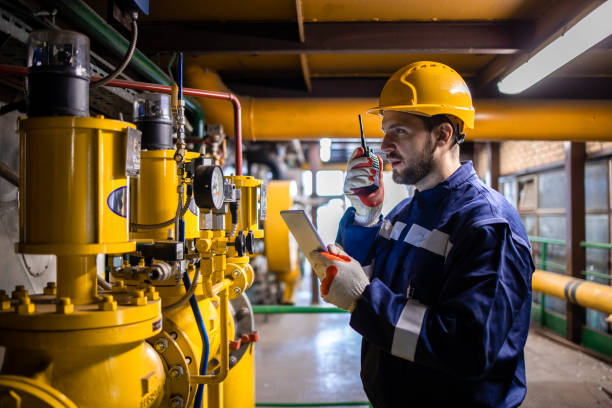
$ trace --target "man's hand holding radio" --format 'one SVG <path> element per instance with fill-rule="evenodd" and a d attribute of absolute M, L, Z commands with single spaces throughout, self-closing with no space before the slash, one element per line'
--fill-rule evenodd
<path fill-rule="evenodd" d="M 382 175 L 382 161 L 380 157 L 371 153 L 365 157 L 363 147 L 358 147 L 352 154 L 347 164 L 347 173 L 344 185 L 344 192 L 347 197 L 356 211 L 355 218 L 355 223 L 364 226 L 369 226 L 377 222 L 381 213 L 384 196 L 384 189 Z"/>

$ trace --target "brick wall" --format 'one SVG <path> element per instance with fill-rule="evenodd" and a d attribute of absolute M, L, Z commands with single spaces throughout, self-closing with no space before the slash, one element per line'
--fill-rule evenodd
<path fill-rule="evenodd" d="M 612 142 L 587 142 L 586 145 L 586 150 L 587 154 L 592 154 L 600 151 L 606 149 L 611 149 L 612 147 Z"/>
<path fill-rule="evenodd" d="M 564 142 L 552 141 L 510 141 L 501 143 L 500 150 L 500 175 L 508 175 L 523 170 L 564 160 L 565 155 L 564 150 Z M 586 149 L 587 155 L 591 155 L 604 150 L 612 149 L 612 142 L 586 142 Z"/>
<path fill-rule="evenodd" d="M 560 161 L 564 159 L 564 142 L 550 141 L 509 141 L 501 143 L 500 150 L 500 175 L 507 175 L 529 168 Z"/>

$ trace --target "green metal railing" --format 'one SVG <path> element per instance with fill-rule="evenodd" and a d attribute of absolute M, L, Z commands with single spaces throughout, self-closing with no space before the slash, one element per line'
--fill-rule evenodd
<path fill-rule="evenodd" d="M 566 241 L 564 240 L 534 236 L 528 236 L 530 242 L 541 244 L 541 248 L 540 265 L 542 270 L 547 270 L 547 267 L 553 267 L 558 269 L 565 270 L 565 265 L 555 263 L 548 260 L 548 246 L 551 245 L 566 246 Z M 583 241 L 579 245 L 584 248 L 590 248 L 612 250 L 612 243 L 587 242 Z M 582 271 L 582 275 L 612 280 L 612 275 L 607 274 L 595 271 L 588 270 L 586 271 Z"/>
<path fill-rule="evenodd" d="M 566 241 L 562 240 L 543 237 L 529 236 L 530 243 L 537 243 L 541 245 L 540 262 L 539 262 L 541 270 L 548 270 L 548 268 L 553 268 L 564 272 L 566 266 L 549 261 L 549 245 L 566 246 Z M 584 343 L 586 347 L 607 355 L 610 355 L 612 349 L 609 345 L 609 335 L 586 327 L 583 329 Z M 536 307 L 533 311 L 535 316 L 539 316 L 539 320 L 542 325 L 550 328 L 560 334 L 564 333 L 564 328 L 565 324 L 561 317 L 550 313 L 546 308 L 546 301 L 547 295 L 541 293 L 539 309 L 539 314 Z M 612 250 L 612 243 L 589 242 L 583 241 L 579 245 L 584 248 L 592 248 L 604 250 Z M 585 277 L 598 278 L 603 279 L 612 280 L 612 275 L 591 270 L 587 270 L 581 272 Z"/>

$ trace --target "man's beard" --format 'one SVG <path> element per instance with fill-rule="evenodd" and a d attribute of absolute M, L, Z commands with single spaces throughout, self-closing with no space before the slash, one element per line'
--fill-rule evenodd
<path fill-rule="evenodd" d="M 427 138 L 426 144 L 418 157 L 412 163 L 405 163 L 406 167 L 401 171 L 393 171 L 392 178 L 395 183 L 402 184 L 413 185 L 417 183 L 430 173 L 433 166 L 433 154 L 435 149 L 434 140 L 430 132 Z"/>

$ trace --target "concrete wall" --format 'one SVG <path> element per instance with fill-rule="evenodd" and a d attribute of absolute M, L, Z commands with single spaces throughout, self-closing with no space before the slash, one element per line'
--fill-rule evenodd
<path fill-rule="evenodd" d="M 10 294 L 16 285 L 21 284 L 31 293 L 41 293 L 47 281 L 56 281 L 56 263 L 55 256 L 45 255 L 27 255 L 15 254 L 14 245 L 19 240 L 18 189 L 0 177 L 0 288 Z M 17 172 L 19 171 L 19 140 L 17 132 L 17 119 L 19 115 L 16 111 L 0 117 L 0 160 L 8 165 Z M 26 264 L 30 267 L 31 274 L 27 271 Z"/>

